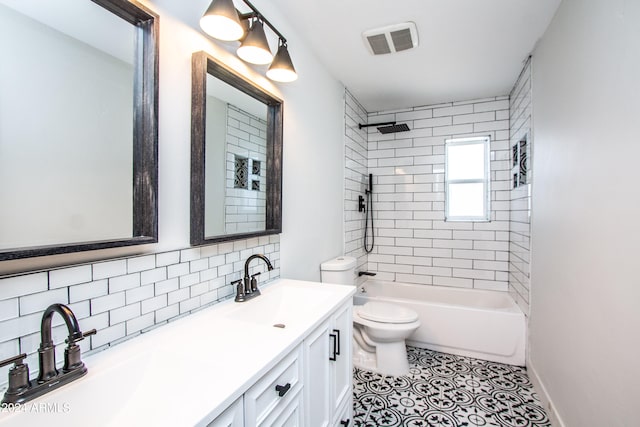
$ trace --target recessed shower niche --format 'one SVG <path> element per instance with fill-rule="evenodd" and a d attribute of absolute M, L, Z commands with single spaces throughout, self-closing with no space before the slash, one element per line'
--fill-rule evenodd
<path fill-rule="evenodd" d="M 516 188 L 520 186 L 525 185 L 529 182 L 528 176 L 529 164 L 529 153 L 528 134 L 526 134 L 513 145 L 512 146 L 512 168 L 511 172 L 512 176 L 512 188 Z"/>

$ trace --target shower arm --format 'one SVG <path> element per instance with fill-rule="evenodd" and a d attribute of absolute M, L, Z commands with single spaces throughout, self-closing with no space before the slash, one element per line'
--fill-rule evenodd
<path fill-rule="evenodd" d="M 383 126 L 390 125 L 394 125 L 398 122 L 394 121 L 391 121 L 393 122 L 386 122 L 367 124 L 359 124 L 359 129 L 376 126 Z"/>

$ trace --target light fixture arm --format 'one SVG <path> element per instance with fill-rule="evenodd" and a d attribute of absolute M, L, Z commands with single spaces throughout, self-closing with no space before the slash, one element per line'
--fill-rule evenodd
<path fill-rule="evenodd" d="M 281 43 L 286 45 L 286 40 L 284 36 L 262 15 L 248 0 L 241 0 L 253 11 L 248 13 L 238 13 L 241 20 L 254 18 L 258 18 L 262 22 L 268 26 L 279 38 L 281 41 Z"/>

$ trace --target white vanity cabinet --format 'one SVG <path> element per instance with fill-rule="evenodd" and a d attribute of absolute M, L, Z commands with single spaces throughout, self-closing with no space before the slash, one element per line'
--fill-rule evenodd
<path fill-rule="evenodd" d="M 305 426 L 312 427 L 350 425 L 352 409 L 352 360 L 351 351 L 352 329 L 352 303 L 348 302 L 332 313 L 331 317 L 307 337 L 304 342 L 304 351 L 305 385 L 304 389 L 305 403 Z"/>
<path fill-rule="evenodd" d="M 281 427 L 352 426 L 352 360 L 351 351 L 352 329 L 352 301 L 349 300 L 331 313 L 329 317 L 309 334 L 303 337 L 301 343 L 284 357 L 272 368 L 246 390 L 242 396 L 210 423 L 208 427 L 264 427 L 268 426 Z"/>
<path fill-rule="evenodd" d="M 244 411 L 243 398 L 242 396 L 233 403 L 221 414 L 215 419 L 206 426 L 208 427 L 239 427 L 244 425 Z"/>

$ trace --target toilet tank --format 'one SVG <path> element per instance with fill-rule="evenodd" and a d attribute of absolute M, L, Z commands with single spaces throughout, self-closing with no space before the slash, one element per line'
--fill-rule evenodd
<path fill-rule="evenodd" d="M 321 264 L 321 281 L 325 283 L 330 283 L 350 285 L 355 285 L 356 273 L 356 265 L 357 261 L 355 257 L 342 256 L 327 261 Z"/>

